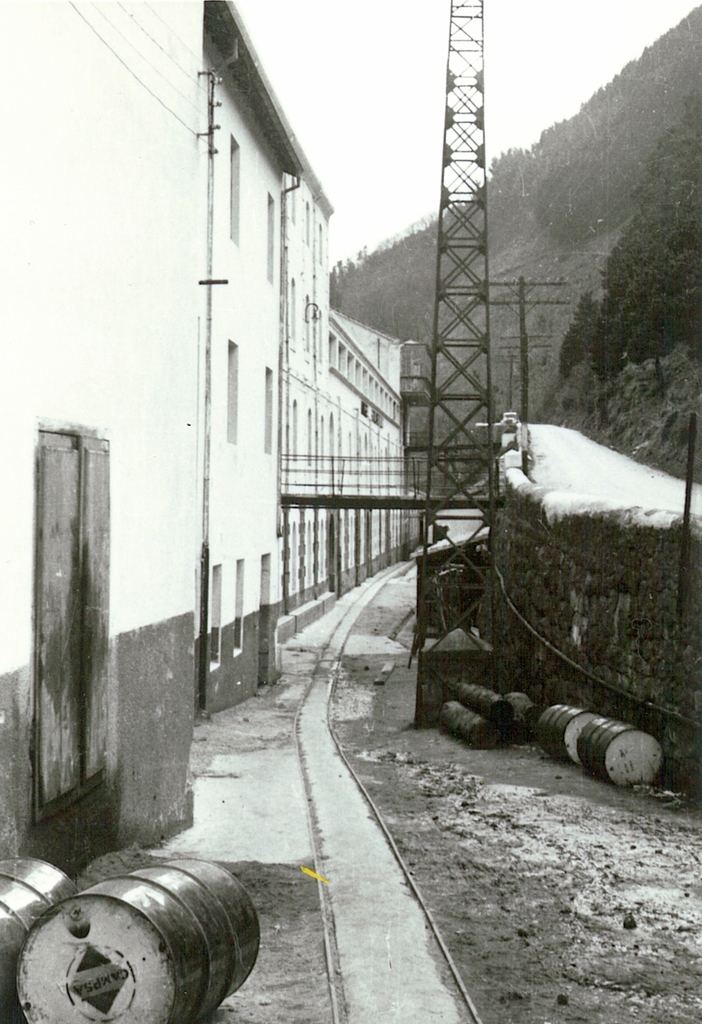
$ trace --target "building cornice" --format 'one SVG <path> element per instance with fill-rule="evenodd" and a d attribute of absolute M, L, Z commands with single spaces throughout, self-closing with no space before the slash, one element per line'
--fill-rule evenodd
<path fill-rule="evenodd" d="M 206 0 L 204 7 L 205 30 L 221 55 L 223 64 L 220 74 L 226 67 L 234 83 L 246 97 L 279 161 L 284 172 L 305 179 L 315 200 L 327 219 L 332 215 L 333 208 L 311 166 L 277 98 L 253 44 L 249 31 L 239 11 L 232 0 Z"/>

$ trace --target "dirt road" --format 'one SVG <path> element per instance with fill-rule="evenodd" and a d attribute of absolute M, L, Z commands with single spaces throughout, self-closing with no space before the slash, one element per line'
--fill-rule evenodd
<path fill-rule="evenodd" d="M 485 1024 L 555 1024 L 572 1021 L 606 1024 L 694 1023 L 702 1017 L 702 885 L 700 879 L 702 815 L 673 797 L 621 790 L 585 775 L 578 766 L 553 762 L 533 744 L 478 752 L 434 730 L 416 731 L 413 727 L 415 672 L 406 668 L 411 624 L 406 624 L 393 648 L 386 639 L 412 610 L 413 578 L 389 586 L 362 615 L 350 640 L 335 698 L 334 724 L 354 767 L 377 804 L 432 911 Z M 395 668 L 385 686 L 374 686 L 377 670 L 394 650 Z"/>

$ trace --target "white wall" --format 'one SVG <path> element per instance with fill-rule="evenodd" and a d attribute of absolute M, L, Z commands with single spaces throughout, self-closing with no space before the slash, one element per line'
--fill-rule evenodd
<path fill-rule="evenodd" d="M 271 554 L 271 602 L 278 599 L 277 479 L 278 368 L 280 332 L 280 223 L 282 172 L 261 132 L 249 115 L 240 95 L 232 90 L 225 71 L 221 72 L 224 81 L 217 88 L 217 121 L 215 171 L 214 277 L 229 280 L 228 286 L 213 286 L 212 378 L 212 479 L 210 537 L 212 565 L 222 564 L 222 625 L 235 620 L 236 561 L 244 559 L 244 617 L 260 608 L 261 556 Z M 227 440 L 228 354 L 230 340 L 238 346 L 238 417 L 236 445 Z M 238 244 L 232 240 L 230 230 L 230 140 L 233 135 L 239 147 L 240 173 L 240 223 Z M 272 370 L 271 452 L 265 453 L 265 368 Z M 268 196 L 274 200 L 273 281 L 268 281 Z"/>
<path fill-rule="evenodd" d="M 111 443 L 111 635 L 192 610 L 196 527 L 197 345 L 203 295 L 196 282 L 202 274 L 205 225 L 205 143 L 197 138 L 206 113 L 198 52 L 202 34 L 201 3 L 115 4 L 22 3 L 0 5 L 0 88 L 4 141 L 0 180 L 0 221 L 3 226 L 0 273 L 4 327 L 0 400 L 6 435 L 0 456 L 0 567 L 0 672 L 30 661 L 34 511 L 34 447 L 39 423 L 78 424 L 104 431 Z"/>

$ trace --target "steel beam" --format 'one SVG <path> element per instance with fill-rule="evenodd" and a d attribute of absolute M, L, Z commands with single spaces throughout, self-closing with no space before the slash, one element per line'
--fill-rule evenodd
<path fill-rule="evenodd" d="M 427 525 L 433 522 L 438 508 L 477 507 L 487 527 L 494 523 L 496 471 L 493 445 L 489 329 L 489 286 L 487 236 L 487 187 L 485 165 L 483 87 L 483 0 L 452 0 L 447 74 L 442 177 L 437 240 L 436 290 L 431 357 L 429 428 L 425 513 Z M 414 651 L 422 650 L 427 634 L 430 602 L 439 587 L 428 553 L 430 530 L 426 530 L 418 599 L 418 622 Z M 443 636 L 460 624 L 467 629 L 471 624 L 462 613 L 459 624 L 448 605 L 443 614 Z M 464 548 L 455 550 L 456 568 L 465 567 L 472 554 Z M 491 572 L 491 559 L 486 571 L 484 562 L 475 571 L 482 580 Z"/>

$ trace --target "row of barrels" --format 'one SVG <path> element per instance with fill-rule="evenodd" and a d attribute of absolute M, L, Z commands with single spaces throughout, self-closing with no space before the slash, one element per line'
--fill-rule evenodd
<path fill-rule="evenodd" d="M 597 777 L 620 786 L 651 785 L 660 777 L 663 761 L 663 753 L 658 739 L 628 723 L 605 717 L 575 706 L 558 704 L 550 707 L 540 716 L 537 727 L 537 738 L 540 746 L 553 758 L 580 764 Z"/>
<path fill-rule="evenodd" d="M 103 881 L 79 893 L 72 881 L 55 866 L 36 859 L 0 860 L 0 1024 L 85 1024 L 85 1020 L 109 1020 L 127 1024 L 188 1024 L 211 1012 L 246 980 L 258 956 L 260 930 L 255 907 L 240 882 L 220 865 L 207 861 L 175 859 Z"/>
<path fill-rule="evenodd" d="M 458 736 L 474 748 L 492 749 L 503 741 L 525 741 L 533 737 L 539 716 L 539 711 L 526 694 L 517 691 L 502 695 L 480 685 L 461 682 L 449 684 L 449 694 L 452 699 L 443 704 L 440 715 L 440 726 L 446 731 Z"/>
<path fill-rule="evenodd" d="M 440 725 L 443 730 L 459 737 L 475 749 L 491 749 L 509 740 L 527 740 L 536 735 L 539 745 L 552 757 L 580 764 L 596 776 L 622 786 L 641 784 L 650 785 L 659 777 L 663 759 L 661 747 L 655 738 L 629 724 L 601 716 L 581 708 L 563 704 L 553 705 L 541 714 L 525 693 L 515 692 L 502 695 L 476 684 L 458 682 L 449 685 L 449 695 L 452 699 L 443 704 L 440 715 Z"/>

